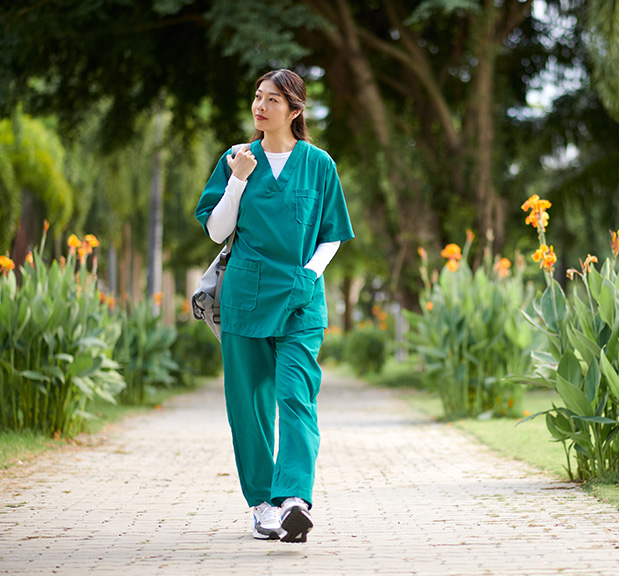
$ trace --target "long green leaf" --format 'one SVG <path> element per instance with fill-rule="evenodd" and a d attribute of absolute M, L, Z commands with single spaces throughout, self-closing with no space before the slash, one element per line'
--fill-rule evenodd
<path fill-rule="evenodd" d="M 608 385 L 610 391 L 615 398 L 615 399 L 619 400 L 619 376 L 612 365 L 610 361 L 608 360 L 604 351 L 602 351 L 600 357 L 600 367 L 601 371 L 605 378 Z"/>
<path fill-rule="evenodd" d="M 23 377 L 33 381 L 49 382 L 50 378 L 48 376 L 39 372 L 30 370 L 26 370 L 18 372 L 18 374 Z"/>
<path fill-rule="evenodd" d="M 602 283 L 598 300 L 599 308 L 599 313 L 603 320 L 609 327 L 613 328 L 616 320 L 616 303 L 618 298 L 617 291 L 614 285 L 605 278 Z"/>
<path fill-rule="evenodd" d="M 564 402 L 566 407 L 577 415 L 588 416 L 594 416 L 594 411 L 583 391 L 566 380 L 558 373 L 556 383 L 557 391 Z"/>
<path fill-rule="evenodd" d="M 572 351 L 568 349 L 563 355 L 558 365 L 557 371 L 560 376 L 573 385 L 577 387 L 579 386 L 582 378 L 582 369 L 578 360 Z"/>
<path fill-rule="evenodd" d="M 590 364 L 584 379 L 584 391 L 588 401 L 592 403 L 595 401 L 599 388 L 601 377 L 601 372 L 597 360 L 593 359 Z"/>

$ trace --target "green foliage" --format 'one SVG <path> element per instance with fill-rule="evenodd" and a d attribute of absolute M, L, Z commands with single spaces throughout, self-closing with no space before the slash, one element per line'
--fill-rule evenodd
<path fill-rule="evenodd" d="M 352 367 L 355 371 L 357 375 L 362 376 L 371 373 L 379 373 L 382 369 L 386 361 L 387 343 L 387 336 L 385 332 L 374 326 L 370 325 L 361 328 L 357 328 L 347 335 L 344 353 L 344 358 Z"/>
<path fill-rule="evenodd" d="M 223 56 L 237 56 L 252 77 L 266 67 L 288 67 L 311 52 L 297 42 L 293 30 L 302 27 L 311 30 L 325 24 L 305 6 L 301 3 L 290 0 L 270 0 L 263 2 L 256 2 L 252 0 L 215 0 L 206 18 L 212 23 L 211 34 L 211 41 L 223 45 Z"/>
<path fill-rule="evenodd" d="M 119 396 L 122 404 L 139 405 L 146 403 L 149 391 L 159 386 L 171 387 L 176 381 L 179 366 L 172 356 L 172 349 L 177 337 L 176 328 L 162 325 L 161 315 L 154 312 L 155 307 L 152 301 L 145 300 L 128 306 L 126 310 L 120 312 L 121 333 L 114 349 L 113 357 L 121 366 L 121 372 L 127 385 Z"/>
<path fill-rule="evenodd" d="M 615 120 L 619 121 L 619 0 L 589 0 L 585 19 L 589 34 L 587 46 L 593 65 L 593 78 L 601 100 L 609 113 Z"/>
<path fill-rule="evenodd" d="M 0 190 L 2 203 L 0 207 L 0 254 L 7 251 L 21 214 L 21 190 L 27 188 L 42 204 L 48 217 L 58 230 L 63 230 L 72 215 L 74 200 L 74 193 L 63 173 L 64 149 L 56 133 L 45 126 L 40 120 L 36 120 L 24 115 L 15 114 L 12 120 L 0 118 Z"/>
<path fill-rule="evenodd" d="M 336 364 L 340 364 L 345 361 L 346 337 L 339 329 L 328 328 L 325 332 L 323 343 L 320 350 L 319 358 L 319 362 L 330 362 Z"/>
<path fill-rule="evenodd" d="M 565 447 L 568 474 L 583 480 L 607 477 L 619 473 L 619 414 L 619 276 L 616 271 L 616 262 L 607 259 L 598 272 L 590 261 L 583 264 L 581 272 L 571 271 L 582 279 L 584 295 L 574 291 L 570 300 L 566 299 L 558 284 L 551 276 L 547 274 L 547 288 L 535 302 L 535 318 L 529 319 L 539 330 L 544 332 L 548 341 L 550 354 L 537 356 L 536 372 L 539 379 L 556 389 L 564 405 L 531 416 L 545 415 L 547 427 L 554 439 Z M 570 466 L 570 454 L 574 455 L 577 466 L 575 475 Z"/>
<path fill-rule="evenodd" d="M 119 336 L 119 326 L 106 307 L 100 304 L 94 275 L 88 273 L 86 264 L 80 264 L 76 275 L 75 254 L 70 255 L 65 266 L 55 261 L 48 267 L 42 262 L 45 234 L 41 246 L 34 252 L 33 265 L 27 264 L 22 270 L 23 285 L 18 288 L 15 275 L 11 271 L 0 279 L 0 430 L 34 430 L 48 435 L 77 433 L 81 428 L 83 419 L 91 417 L 90 407 L 96 396 L 111 402 L 125 384 L 118 372 L 119 365 L 111 359 L 111 352 Z"/>
<path fill-rule="evenodd" d="M 174 358 L 183 369 L 185 379 L 194 380 L 196 376 L 215 376 L 220 372 L 222 365 L 221 348 L 219 342 L 208 327 L 204 323 L 189 319 L 188 321 L 176 324 L 178 335 L 172 353 Z"/>
<path fill-rule="evenodd" d="M 429 280 L 427 269 L 427 257 L 423 256 L 422 276 L 426 285 L 421 301 L 422 313 L 407 313 L 411 328 L 409 335 L 412 350 L 418 355 L 423 367 L 422 378 L 425 385 L 439 392 L 446 417 L 450 419 L 484 414 L 500 416 L 521 416 L 524 386 L 517 380 L 529 371 L 531 351 L 538 348 L 540 339 L 520 314 L 521 307 L 527 307 L 533 297 L 532 288 L 524 283 L 520 265 L 509 277 L 505 261 L 497 259 L 497 265 L 493 267 L 490 246 L 486 251 L 483 265 L 473 273 L 466 261 L 472 240 L 468 239 L 460 265 L 446 265 L 435 282 Z"/>

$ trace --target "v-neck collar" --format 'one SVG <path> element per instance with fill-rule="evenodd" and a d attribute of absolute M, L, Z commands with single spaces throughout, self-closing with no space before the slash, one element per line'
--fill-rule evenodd
<path fill-rule="evenodd" d="M 300 160 L 302 153 L 302 149 L 305 144 L 303 140 L 298 140 L 286 162 L 278 178 L 274 177 L 269 161 L 262 146 L 262 140 L 257 140 L 252 145 L 252 151 L 254 155 L 258 160 L 258 164 L 261 169 L 262 178 L 267 187 L 273 192 L 283 191 Z"/>

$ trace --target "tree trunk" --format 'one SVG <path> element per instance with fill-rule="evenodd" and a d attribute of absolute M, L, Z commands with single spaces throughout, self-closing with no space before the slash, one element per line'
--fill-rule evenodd
<path fill-rule="evenodd" d="M 155 151 L 153 159 L 150 200 L 149 229 L 147 288 L 147 296 L 152 299 L 153 295 L 162 291 L 162 262 L 163 240 L 163 186 L 162 163 L 164 123 L 164 116 L 162 112 L 158 112 L 155 117 Z"/>

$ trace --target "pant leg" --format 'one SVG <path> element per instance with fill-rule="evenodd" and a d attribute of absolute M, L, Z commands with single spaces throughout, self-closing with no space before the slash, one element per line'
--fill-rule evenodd
<path fill-rule="evenodd" d="M 279 412 L 279 445 L 272 486 L 271 501 L 279 505 L 285 498 L 294 496 L 302 498 L 311 505 L 315 471 L 315 463 L 318 453 L 320 438 L 317 420 L 317 396 L 320 388 L 322 373 L 317 360 L 324 332 L 321 328 L 302 331 L 279 338 L 275 338 L 276 370 L 276 393 Z"/>
<path fill-rule="evenodd" d="M 276 412 L 275 381 L 275 363 L 273 346 L 269 339 L 250 338 L 222 332 L 222 349 L 226 406 L 232 434 L 235 457 L 240 482 L 243 494 L 249 506 L 256 506 L 265 501 L 271 502 L 271 489 L 274 467 L 274 431 Z"/>

